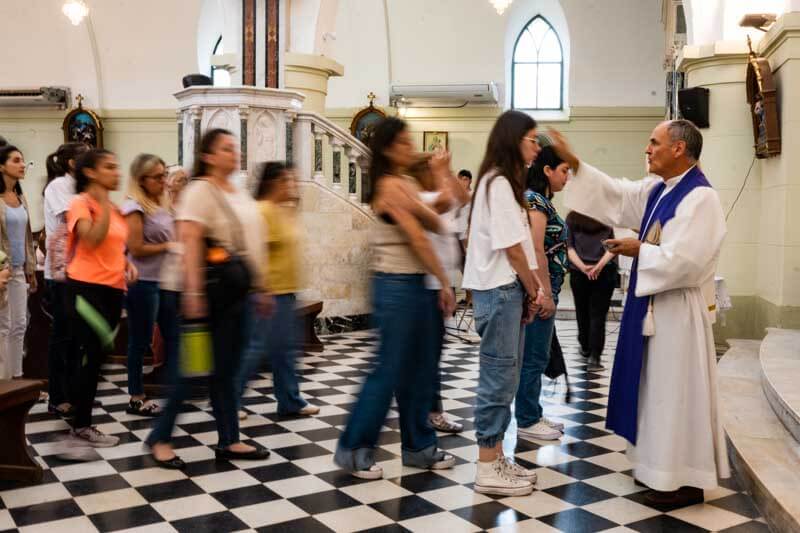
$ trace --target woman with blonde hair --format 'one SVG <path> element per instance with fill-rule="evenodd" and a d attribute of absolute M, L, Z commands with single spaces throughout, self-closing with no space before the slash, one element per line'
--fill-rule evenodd
<path fill-rule="evenodd" d="M 176 359 L 178 346 L 177 297 L 160 288 L 161 268 L 174 237 L 174 220 L 165 186 L 167 176 L 166 165 L 162 159 L 152 154 L 139 154 L 131 164 L 128 196 L 121 209 L 128 225 L 129 233 L 127 244 L 129 259 L 136 267 L 139 273 L 139 281 L 129 289 L 126 306 L 128 314 L 128 389 L 131 397 L 126 413 L 146 416 L 156 416 L 160 410 L 158 404 L 147 400 L 143 388 L 143 356 L 152 340 L 154 324 L 157 323 L 166 347 L 167 360 Z"/>

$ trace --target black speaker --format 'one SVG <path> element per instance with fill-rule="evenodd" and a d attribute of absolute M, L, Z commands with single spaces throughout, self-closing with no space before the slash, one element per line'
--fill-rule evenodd
<path fill-rule="evenodd" d="M 209 86 L 213 85 L 213 81 L 209 76 L 202 74 L 190 74 L 183 77 L 182 82 L 185 89 L 191 86 Z"/>
<path fill-rule="evenodd" d="M 698 128 L 709 128 L 709 89 L 701 87 L 694 87 L 680 90 L 678 94 L 678 104 L 681 116 L 685 119 L 692 121 Z"/>

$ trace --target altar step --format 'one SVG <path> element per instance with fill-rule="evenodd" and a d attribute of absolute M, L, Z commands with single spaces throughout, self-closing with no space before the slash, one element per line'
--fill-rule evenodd
<path fill-rule="evenodd" d="M 720 410 L 727 439 L 730 458 L 737 478 L 750 493 L 773 531 L 800 531 L 800 444 L 789 429 L 793 424 L 784 425 L 784 419 L 791 421 L 792 417 L 779 418 L 774 410 L 762 384 L 769 380 L 765 376 L 770 373 L 773 377 L 770 383 L 783 382 L 773 376 L 777 366 L 771 359 L 779 357 L 781 347 L 786 343 L 782 333 L 772 330 L 764 342 L 748 340 L 729 340 L 731 347 L 719 363 Z M 775 396 L 781 398 L 777 388 L 770 386 Z M 769 369 L 761 366 L 765 360 Z"/>
<path fill-rule="evenodd" d="M 796 441 L 800 443 L 800 388 L 797 384 L 800 380 L 800 331 L 770 328 L 766 337 L 761 345 L 760 356 L 762 371 L 762 388 L 773 410 L 789 432 L 793 435 Z"/>

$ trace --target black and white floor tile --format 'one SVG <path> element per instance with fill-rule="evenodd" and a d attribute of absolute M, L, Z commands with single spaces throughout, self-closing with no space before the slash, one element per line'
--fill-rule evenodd
<path fill-rule="evenodd" d="M 153 421 L 126 414 L 125 369 L 120 366 L 106 366 L 98 397 L 103 405 L 95 410 L 95 421 L 102 430 L 122 438 L 118 447 L 97 450 L 97 461 L 71 464 L 55 458 L 57 437 L 68 429 L 64 421 L 49 415 L 41 403 L 32 410 L 27 430 L 31 450 L 46 469 L 43 482 L 32 487 L 6 482 L 0 484 L 0 529 L 25 532 L 162 531 L 218 532 L 235 531 L 429 531 L 434 532 L 511 531 L 597 531 L 684 532 L 721 531 L 743 533 L 768 531 L 751 499 L 732 482 L 706 494 L 706 504 L 679 509 L 656 509 L 645 505 L 623 453 L 625 442 L 603 429 L 610 371 L 588 372 L 576 349 L 574 322 L 560 321 L 556 327 L 568 360 L 573 403 L 563 404 L 563 383 L 545 385 L 546 414 L 566 424 L 566 435 L 558 442 L 537 442 L 517 439 L 513 424 L 506 438 L 506 453 L 515 452 L 518 462 L 538 471 L 539 482 L 532 496 L 513 498 L 489 497 L 473 493 L 476 449 L 472 419 L 478 375 L 477 344 L 448 339 L 442 362 L 444 408 L 466 427 L 461 435 L 440 436 L 440 445 L 459 459 L 452 471 L 429 472 L 401 466 L 397 411 L 390 411 L 376 455 L 386 475 L 379 481 L 357 480 L 337 469 L 331 458 L 336 442 L 373 358 L 375 340 L 372 331 L 327 336 L 325 352 L 305 356 L 298 366 L 303 394 L 322 411 L 314 418 L 278 417 L 269 374 L 252 383 L 244 401 L 250 417 L 241 424 L 241 439 L 269 447 L 274 453 L 264 462 L 218 462 L 214 460 L 215 426 L 207 404 L 189 404 L 179 419 L 175 442 L 181 457 L 189 463 L 185 473 L 158 469 L 141 443 Z M 613 353 L 616 324 L 609 324 L 608 353 Z M 610 357 L 603 358 L 610 369 Z"/>

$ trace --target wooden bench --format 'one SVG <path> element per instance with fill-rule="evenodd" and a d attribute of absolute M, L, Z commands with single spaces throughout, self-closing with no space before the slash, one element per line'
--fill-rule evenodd
<path fill-rule="evenodd" d="M 25 420 L 30 409 L 37 401 L 44 382 L 36 380 L 0 380 L 0 480 L 12 480 L 34 482 L 42 481 L 43 469 L 30 455 L 26 446 L 25 429 Z"/>

